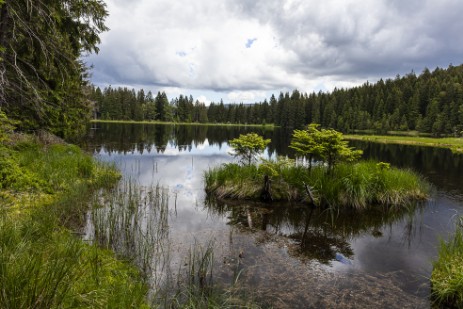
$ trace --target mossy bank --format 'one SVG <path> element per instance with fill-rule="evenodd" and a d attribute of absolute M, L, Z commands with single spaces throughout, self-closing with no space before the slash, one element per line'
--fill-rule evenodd
<path fill-rule="evenodd" d="M 83 153 L 78 147 L 61 142 L 52 136 L 44 133 L 40 137 L 28 135 L 7 134 L 3 130 L 0 159 L 0 283 L 0 308 L 145 308 L 147 288 L 140 278 L 138 270 L 126 262 L 116 259 L 112 251 L 104 250 L 93 244 L 83 242 L 74 232 L 73 228 L 81 226 L 88 204 L 88 197 L 99 188 L 115 184 L 120 176 L 115 168 L 97 163 L 88 155 Z"/>

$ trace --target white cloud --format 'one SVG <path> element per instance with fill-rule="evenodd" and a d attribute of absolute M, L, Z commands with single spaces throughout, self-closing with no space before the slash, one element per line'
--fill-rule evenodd
<path fill-rule="evenodd" d="M 236 103 L 245 102 L 254 102 L 261 101 L 266 97 L 269 95 L 266 92 L 262 91 L 233 91 L 229 93 L 228 94 L 227 98 L 228 98 L 230 102 Z"/>
<path fill-rule="evenodd" d="M 459 0 L 390 1 L 384 0 L 328 0 L 324 1 L 288 0 L 227 0 L 223 1 L 199 0 L 193 2 L 185 0 L 139 0 L 135 1 L 107 0 L 110 16 L 107 23 L 111 30 L 103 34 L 100 55 L 92 56 L 87 60 L 95 65 L 93 81 L 98 84 L 127 85 L 143 85 L 154 90 L 167 89 L 166 92 L 188 94 L 192 92 L 214 101 L 224 98 L 237 101 L 249 101 L 281 90 L 288 91 L 296 88 L 304 92 L 356 84 L 406 73 L 412 70 L 419 72 L 425 67 L 446 66 L 451 63 L 459 65 L 463 51 L 463 38 L 460 34 L 463 24 L 460 14 L 463 9 L 463 3 Z"/>
<path fill-rule="evenodd" d="M 201 103 L 203 103 L 207 106 L 209 106 L 211 102 L 211 100 L 207 99 L 207 97 L 203 95 L 202 95 L 198 97 L 197 100 L 198 101 Z"/>

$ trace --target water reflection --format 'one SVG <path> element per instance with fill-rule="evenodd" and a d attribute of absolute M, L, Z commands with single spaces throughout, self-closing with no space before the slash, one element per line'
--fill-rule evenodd
<path fill-rule="evenodd" d="M 229 140 L 246 133 L 255 132 L 268 138 L 273 138 L 273 130 L 267 129 L 263 127 L 231 127 L 227 126 L 219 127 L 215 126 L 169 125 L 139 124 L 129 124 L 125 125 L 106 123 L 95 124 L 83 143 L 87 149 L 93 148 L 93 150 L 100 153 L 104 144 L 104 151 L 111 153 L 122 153 L 127 154 L 136 152 L 142 154 L 146 152 L 150 153 L 154 151 L 158 153 L 164 153 L 167 148 L 173 148 L 177 149 L 181 152 L 189 152 L 194 148 L 206 143 L 211 146 L 216 146 L 220 147 Z"/>
<path fill-rule="evenodd" d="M 266 238 L 261 235 L 261 239 L 275 240 L 274 236 L 283 237 L 289 240 L 289 253 L 293 256 L 305 260 L 315 260 L 323 264 L 330 265 L 333 260 L 349 265 L 355 256 L 350 244 L 352 239 L 365 235 L 371 235 L 376 238 L 383 237 L 383 229 L 393 227 L 396 222 L 404 220 L 403 237 L 410 244 L 416 235 L 414 227 L 421 224 L 416 222 L 416 210 L 424 207 L 423 203 L 409 209 L 398 209 L 393 211 L 381 208 L 366 211 L 359 213 L 353 213 L 348 211 L 342 212 L 299 205 L 279 204 L 270 205 L 253 202 L 239 202 L 210 199 L 206 199 L 205 208 L 211 214 L 225 217 L 227 224 L 239 227 L 248 231 L 262 231 L 268 234 Z"/>
<path fill-rule="evenodd" d="M 400 307 L 405 304 L 411 307 L 429 307 L 429 278 L 432 268 L 432 260 L 436 257 L 439 240 L 452 234 L 454 229 L 453 218 L 462 213 L 463 159 L 444 149 L 363 143 L 355 142 L 354 146 L 364 150 L 364 157 L 389 162 L 395 166 L 414 169 L 429 179 L 438 190 L 431 201 L 418 206 L 411 212 L 385 212 L 380 209 L 359 214 L 339 213 L 301 207 L 297 208 L 274 204 L 271 208 L 252 203 L 238 204 L 228 201 L 205 201 L 203 172 L 210 167 L 233 161 L 227 141 L 247 132 L 256 132 L 273 140 L 265 155 L 294 155 L 287 149 L 291 136 L 282 130 L 267 131 L 260 128 L 244 128 L 196 126 L 99 124 L 91 133 L 83 146 L 104 161 L 113 162 L 120 168 L 126 179 L 131 179 L 143 186 L 161 185 L 169 190 L 168 241 L 173 260 L 172 269 L 180 269 L 185 262 L 181 259 L 196 241 L 205 244 L 215 239 L 214 253 L 219 265 L 215 270 L 217 282 L 232 282 L 238 273 L 245 289 L 255 288 L 259 297 L 275 307 L 293 307 L 372 306 Z M 368 290 L 368 297 L 361 295 Z"/>

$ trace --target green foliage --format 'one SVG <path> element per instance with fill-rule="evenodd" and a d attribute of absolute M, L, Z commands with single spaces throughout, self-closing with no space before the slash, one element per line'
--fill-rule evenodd
<path fill-rule="evenodd" d="M 240 137 L 229 141 L 230 146 L 232 147 L 235 153 L 235 156 L 241 157 L 241 162 L 244 164 L 251 165 L 252 161 L 256 159 L 258 155 L 264 151 L 266 147 L 270 142 L 270 139 L 265 139 L 261 136 L 255 133 L 249 133 L 245 135 L 241 134 Z"/>
<path fill-rule="evenodd" d="M 90 186 L 101 186 L 107 183 L 112 183 L 120 177 L 115 169 L 101 164 L 95 164 L 91 157 L 83 153 L 77 146 L 65 144 L 54 144 L 47 147 L 42 147 L 36 139 L 31 139 L 16 143 L 10 147 L 3 150 L 0 154 L 0 189 L 18 194 L 37 194 L 41 195 L 45 194 L 54 195 L 72 191 L 81 185 Z"/>
<path fill-rule="evenodd" d="M 336 89 L 330 93 L 302 93 L 296 90 L 292 92 L 280 93 L 277 98 L 273 94 L 270 100 L 253 104 L 224 104 L 224 102 L 213 102 L 207 107 L 195 104 L 192 97 L 182 96 L 172 99 L 170 106 L 174 121 L 186 122 L 207 121 L 211 123 L 272 124 L 286 128 L 303 129 L 307 123 L 319 123 L 324 128 L 332 128 L 345 133 L 368 130 L 383 134 L 398 130 L 402 131 L 415 130 L 437 136 L 446 135 L 463 136 L 463 65 L 451 66 L 446 69 L 436 68 L 432 73 L 426 68 L 419 77 L 413 72 L 402 77 L 398 76 L 394 79 L 381 80 L 374 84 L 366 83 L 361 86 L 348 89 Z M 107 115 L 101 107 L 101 119 L 136 119 L 125 107 L 128 101 L 117 100 L 113 96 L 110 110 Z M 153 119 L 159 116 L 158 110 L 154 115 L 154 108 L 150 107 L 151 117 L 146 115 L 144 119 Z M 96 102 L 105 102 L 106 95 Z M 106 103 L 97 103 L 97 106 L 105 106 Z"/>
<path fill-rule="evenodd" d="M 294 130 L 292 139 L 289 147 L 294 149 L 300 156 L 309 156 L 309 163 L 311 167 L 313 157 L 322 160 L 328 164 L 329 169 L 333 169 L 340 161 L 352 162 L 360 158 L 362 151 L 348 147 L 348 142 L 343 139 L 343 134 L 333 129 L 326 129 L 318 130 L 318 124 L 310 124 L 306 130 Z"/>
<path fill-rule="evenodd" d="M 0 255 L 0 308 L 141 308 L 144 304 L 146 292 L 146 288 L 138 279 L 137 271 L 123 262 L 117 261 L 111 253 L 83 243 L 68 232 L 59 228 L 55 219 L 47 209 L 33 211 L 31 216 L 24 215 L 20 218 L 12 218 L 5 214 L 0 217 L 0 241 L 2 248 Z"/>
<path fill-rule="evenodd" d="M 21 191 L 28 190 L 31 192 L 38 190 L 38 188 L 44 185 L 41 179 L 39 179 L 34 175 L 32 171 L 28 170 L 24 170 L 20 167 L 18 158 L 20 157 L 14 153 L 15 152 L 5 151 L 0 156 L 0 190 L 5 189 L 12 190 L 16 192 Z"/>
<path fill-rule="evenodd" d="M 454 237 L 447 242 L 441 241 L 438 257 L 438 260 L 433 263 L 433 269 L 431 277 L 432 295 L 434 302 L 442 307 L 461 308 L 463 307 L 463 227 L 461 221 L 455 233 Z"/>
<path fill-rule="evenodd" d="M 56 144 L 45 147 L 32 138 L 19 143 L 15 142 L 5 147 L 0 159 L 0 197 L 2 206 L 0 210 L 0 308 L 148 308 L 145 304 L 147 289 L 137 270 L 125 263 L 117 260 L 111 252 L 84 243 L 61 225 L 81 220 L 89 205 L 87 198 L 95 189 L 114 184 L 119 178 L 117 171 L 112 167 L 96 163 L 76 146 L 63 144 Z"/>
<path fill-rule="evenodd" d="M 13 131 L 17 122 L 9 119 L 5 113 L 1 110 L 0 111 L 0 147 L 3 147 L 4 143 L 8 142 L 9 136 Z"/>
<path fill-rule="evenodd" d="M 321 131 L 315 134 L 315 139 L 318 146 L 320 158 L 327 163 L 329 168 L 332 169 L 340 162 L 346 161 L 347 162 L 352 162 L 358 159 L 362 154 L 362 150 L 355 150 L 348 146 L 348 142 L 343 140 L 343 134 L 339 132 L 332 129 L 322 129 Z"/>
<path fill-rule="evenodd" d="M 31 171 L 22 169 L 19 162 L 19 157 L 18 153 L 7 147 L 10 141 L 10 137 L 16 123 L 17 122 L 9 120 L 5 114 L 0 110 L 0 190 L 7 189 L 15 191 L 19 191 L 28 189 L 32 191 L 38 188 L 41 183 L 40 179 L 36 178 Z"/>
<path fill-rule="evenodd" d="M 317 142 L 316 135 L 320 133 L 318 129 L 319 125 L 317 124 L 309 124 L 307 130 L 294 130 L 290 146 L 289 147 L 295 150 L 298 155 L 304 157 L 308 157 L 310 168 L 312 165 L 312 158 L 321 156 L 321 145 Z"/>
<path fill-rule="evenodd" d="M 16 1 L 5 1 L 1 8 L 0 21 L 0 46 L 5 47 L 0 52 L 0 70 L 2 74 L 2 82 L 0 86 L 0 105 L 11 118 L 20 121 L 20 129 L 46 129 L 62 137 L 70 137 L 83 132 L 91 114 L 91 103 L 85 96 L 84 91 L 87 75 L 87 68 L 81 58 L 81 52 L 98 52 L 99 33 L 108 29 L 104 24 L 107 13 L 103 0 L 38 1 L 18 0 Z"/>
<path fill-rule="evenodd" d="M 293 166 L 295 164 L 294 160 L 284 157 L 279 157 L 278 160 L 274 161 L 274 160 L 261 159 L 261 163 L 259 164 L 258 169 L 260 174 L 267 175 L 272 177 L 276 177 L 281 175 L 282 171 L 288 168 Z"/>

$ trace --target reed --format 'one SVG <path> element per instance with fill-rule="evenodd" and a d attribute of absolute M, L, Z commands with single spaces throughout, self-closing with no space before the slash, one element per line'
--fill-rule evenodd
<path fill-rule="evenodd" d="M 58 218 L 46 209 L 42 208 L 35 210 L 30 214 L 12 218 L 9 214 L 3 213 L 0 219 L 0 242 L 2 246 L 0 253 L 0 308 L 76 308 L 81 307 L 110 308 L 126 308 L 131 306 L 142 307 L 145 302 L 146 288 L 143 284 L 137 280 L 137 271 L 128 264 L 115 260 L 111 253 L 94 246 L 85 244 L 68 230 L 60 227 Z"/>
<path fill-rule="evenodd" d="M 205 244 L 194 243 L 189 249 L 185 265 L 185 268 L 180 269 L 177 279 L 176 288 L 172 289 L 176 293 L 172 295 L 164 294 L 163 297 L 162 307 L 177 308 L 260 308 L 253 299 L 253 295 L 249 291 L 249 287 L 245 290 L 239 286 L 239 278 L 240 272 L 236 273 L 233 281 L 230 286 L 225 286 L 214 282 L 213 270 L 217 262 L 214 257 L 214 242 L 210 241 Z M 238 267 L 240 262 L 238 261 Z"/>
<path fill-rule="evenodd" d="M 87 237 L 101 246 L 114 251 L 120 257 L 131 262 L 140 269 L 144 280 L 154 288 L 160 284 L 161 273 L 168 262 L 168 206 L 169 196 L 167 190 L 159 185 L 148 187 L 141 187 L 131 180 L 121 182 L 116 188 L 102 191 L 95 198 L 91 210 L 89 223 L 91 232 Z"/>
<path fill-rule="evenodd" d="M 141 273 L 141 279 L 150 289 L 147 300 L 151 307 L 158 308 L 234 308 L 238 303 L 247 305 L 242 307 L 256 307 L 248 297 L 234 291 L 234 287 L 226 287 L 215 284 L 213 271 L 216 264 L 214 257 L 214 243 L 210 241 L 203 245 L 196 243 L 192 244 L 187 253 L 186 257 L 171 255 L 168 220 L 169 216 L 169 191 L 165 188 L 158 184 L 153 186 L 141 186 L 134 181 L 129 179 L 121 182 L 117 187 L 107 190 L 103 190 L 95 197 L 88 215 L 90 224 L 89 232 L 86 238 L 96 244 L 115 252 L 118 257 L 129 262 L 137 267 Z M 172 261 L 180 258 L 183 262 L 177 271 L 172 269 Z"/>
<path fill-rule="evenodd" d="M 447 242 L 443 241 L 442 240 L 439 248 L 438 259 L 433 264 L 433 269 L 431 277 L 432 293 L 432 298 L 435 303 L 441 307 L 456 308 L 463 308 L 463 223 L 461 218 L 460 222 L 455 233 L 454 237 Z"/>

